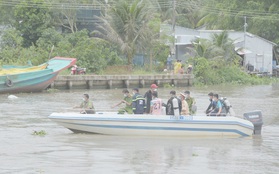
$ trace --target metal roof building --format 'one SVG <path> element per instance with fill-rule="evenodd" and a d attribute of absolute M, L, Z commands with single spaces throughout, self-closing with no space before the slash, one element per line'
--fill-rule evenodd
<path fill-rule="evenodd" d="M 252 71 L 265 72 L 272 73 L 272 68 L 274 65 L 274 58 L 273 49 L 276 44 L 272 42 L 260 37 L 247 32 L 246 33 L 237 31 L 232 31 L 228 30 L 229 38 L 233 40 L 237 53 L 241 56 L 245 57 L 243 61 L 243 65 L 249 65 L 253 67 Z M 192 47 L 192 41 L 196 39 L 196 38 L 211 39 L 212 34 L 219 34 L 223 32 L 223 30 L 197 30 L 175 26 L 175 48 L 176 59 L 185 60 L 188 58 L 189 54 L 187 54 L 188 50 L 187 47 Z M 171 33 L 171 25 L 162 25 L 161 30 L 165 30 L 167 34 Z"/>

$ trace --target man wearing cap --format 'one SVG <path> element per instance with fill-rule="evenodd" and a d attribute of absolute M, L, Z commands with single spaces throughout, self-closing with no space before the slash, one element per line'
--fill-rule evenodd
<path fill-rule="evenodd" d="M 150 113 L 150 104 L 152 103 L 150 103 L 152 99 L 152 94 L 155 90 L 156 92 L 158 87 L 156 84 L 151 84 L 150 89 L 151 90 L 149 90 L 145 93 L 144 98 L 146 98 L 146 106 L 147 104 L 146 109 L 146 113 Z"/>
<path fill-rule="evenodd" d="M 145 98 L 141 97 L 143 96 L 139 94 L 139 90 L 138 88 L 134 88 L 133 91 L 132 106 L 132 107 L 134 114 L 142 114 L 144 113 L 146 108 L 145 103 Z"/>
<path fill-rule="evenodd" d="M 189 107 L 185 99 L 186 97 L 187 96 L 183 93 L 180 93 L 181 100 L 181 104 L 182 108 L 181 109 L 181 115 L 189 115 Z"/>

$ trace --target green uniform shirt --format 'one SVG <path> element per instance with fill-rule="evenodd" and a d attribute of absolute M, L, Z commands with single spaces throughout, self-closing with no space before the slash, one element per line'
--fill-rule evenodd
<path fill-rule="evenodd" d="M 93 103 L 90 101 L 83 101 L 80 106 L 80 108 L 87 109 L 94 109 Z"/>
<path fill-rule="evenodd" d="M 189 107 L 190 114 L 195 114 L 192 110 L 193 103 L 194 105 L 195 103 L 195 99 L 191 97 L 185 99 Z"/>
<path fill-rule="evenodd" d="M 132 104 L 132 97 L 130 96 L 128 96 L 123 99 L 123 100 L 130 104 L 129 106 L 127 103 L 125 109 L 124 107 L 125 111 L 129 114 L 132 114 L 133 113 Z"/>

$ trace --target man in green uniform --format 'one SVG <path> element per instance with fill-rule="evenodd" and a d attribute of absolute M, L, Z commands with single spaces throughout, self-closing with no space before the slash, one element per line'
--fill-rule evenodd
<path fill-rule="evenodd" d="M 83 100 L 81 104 L 79 105 L 81 106 L 77 106 L 73 108 L 80 108 L 84 109 L 79 113 L 86 114 L 95 114 L 95 111 L 92 101 L 89 100 L 89 96 L 88 94 L 84 94 L 83 96 Z"/>
<path fill-rule="evenodd" d="M 185 91 L 184 93 L 186 96 L 186 101 L 189 107 L 189 109 L 190 115 L 194 115 L 196 112 L 197 108 L 196 107 L 196 103 L 194 98 L 190 96 L 190 91 Z"/>
<path fill-rule="evenodd" d="M 117 104 L 111 107 L 114 108 L 122 104 L 123 103 L 127 104 L 126 105 L 125 107 L 118 110 L 118 114 L 125 114 L 123 113 L 133 114 L 132 105 L 132 97 L 127 89 L 124 89 L 122 92 L 124 96 L 124 99 Z"/>

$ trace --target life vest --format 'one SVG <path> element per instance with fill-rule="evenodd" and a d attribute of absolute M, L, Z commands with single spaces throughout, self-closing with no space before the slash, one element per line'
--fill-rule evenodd
<path fill-rule="evenodd" d="M 143 96 L 139 94 L 135 94 L 133 97 L 133 104 L 132 102 L 133 110 L 134 114 L 143 114 L 145 111 L 146 106 L 145 103 L 145 98 L 143 98 Z"/>

